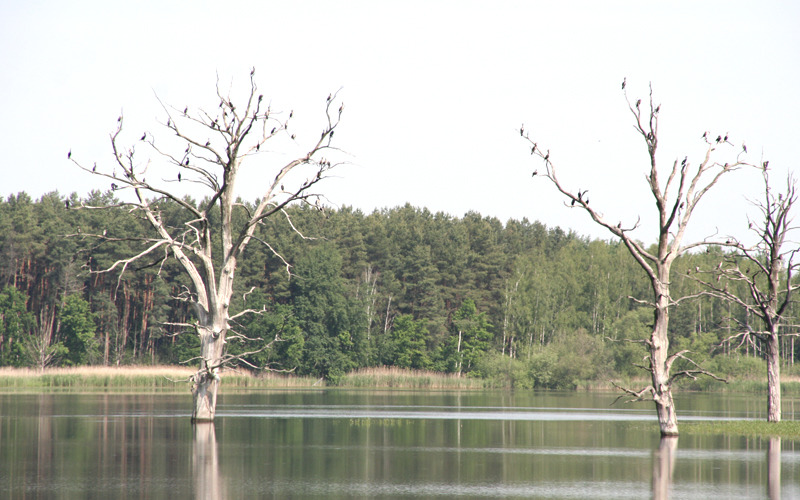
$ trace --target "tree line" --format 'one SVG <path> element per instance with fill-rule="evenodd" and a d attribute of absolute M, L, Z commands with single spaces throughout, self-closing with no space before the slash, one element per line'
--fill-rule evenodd
<path fill-rule="evenodd" d="M 250 246 L 242 260 L 231 310 L 263 309 L 263 314 L 249 315 L 233 323 L 227 349 L 241 355 L 244 366 L 282 370 L 334 379 L 355 368 L 383 365 L 434 370 L 491 378 L 500 386 L 567 388 L 586 380 L 639 375 L 636 365 L 645 349 L 630 339 L 646 338 L 653 313 L 632 299 L 648 294 L 648 285 L 622 243 L 591 239 L 526 219 L 505 221 L 471 212 L 460 218 L 408 205 L 366 213 L 347 207 L 336 209 L 292 206 L 287 217 L 272 218 L 258 228 L 256 237 L 271 244 Z M 110 272 L 99 272 L 138 253 L 134 240 L 146 234 L 145 222 L 128 216 L 124 208 L 85 211 L 80 205 L 115 205 L 115 192 L 91 191 L 83 200 L 75 193 L 66 198 L 55 191 L 35 200 L 21 192 L 0 202 L 0 363 L 5 366 L 179 363 L 196 357 L 199 347 L 186 336 L 178 335 L 193 319 L 188 305 L 179 299 L 187 280 L 174 260 L 156 254 L 120 275 L 121 265 Z M 674 309 L 670 329 L 675 342 L 724 375 L 750 370 L 761 375 L 761 346 L 756 343 L 723 344 L 746 319 L 742 310 L 715 296 L 701 296 Z M 722 248 L 715 247 L 679 258 L 673 287 L 683 296 L 701 292 L 701 285 L 686 275 L 694 269 L 713 269 L 726 255 Z M 180 207 L 164 201 L 160 210 L 167 222 L 181 223 Z M 799 350 L 788 337 L 782 354 L 785 364 L 793 364 Z M 252 339 L 271 348 L 260 350 L 242 340 Z M 241 216 L 254 204 L 244 202 Z"/>

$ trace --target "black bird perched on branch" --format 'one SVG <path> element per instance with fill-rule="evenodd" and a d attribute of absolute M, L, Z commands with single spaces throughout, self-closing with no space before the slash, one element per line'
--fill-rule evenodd
<path fill-rule="evenodd" d="M 177 176 L 178 182 L 181 182 L 181 173 L 179 172 Z"/>
<path fill-rule="evenodd" d="M 96 172 L 96 169 L 97 167 L 95 162 L 92 169 L 92 172 Z"/>
<path fill-rule="evenodd" d="M 719 135 L 716 139 L 716 143 L 718 144 L 722 141 L 722 137 L 720 136 Z"/>
<path fill-rule="evenodd" d="M 621 89 L 624 90 L 626 86 L 626 76 L 625 78 L 624 76 L 623 81 L 621 85 Z"/>
<path fill-rule="evenodd" d="M 636 105 L 637 110 L 639 108 L 641 103 L 641 99 L 638 99 Z"/>
<path fill-rule="evenodd" d="M 111 183 L 111 188 L 112 190 L 116 190 L 118 187 L 115 183 Z"/>
<path fill-rule="evenodd" d="M 68 153 L 68 159 L 71 159 L 71 148 Z"/>
<path fill-rule="evenodd" d="M 143 141 L 146 139 L 146 133 L 144 133 L 141 138 L 140 140 Z"/>

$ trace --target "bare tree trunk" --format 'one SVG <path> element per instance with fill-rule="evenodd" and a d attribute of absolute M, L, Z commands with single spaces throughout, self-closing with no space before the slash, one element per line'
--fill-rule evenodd
<path fill-rule="evenodd" d="M 222 360 L 224 341 L 224 333 L 215 333 L 213 328 L 200 328 L 201 354 L 200 365 L 198 371 L 194 376 L 192 388 L 193 400 L 193 407 L 192 422 L 212 422 L 215 417 L 217 392 L 220 380 L 219 370 Z"/>
<path fill-rule="evenodd" d="M 765 337 L 765 341 L 767 345 L 767 364 L 768 386 L 768 422 L 781 422 L 781 398 L 780 375 L 780 354 L 779 337 L 776 332 Z"/>
<path fill-rule="evenodd" d="M 459 377 L 461 376 L 462 364 L 461 350 L 462 336 L 462 332 L 463 331 L 459 330 L 458 339 L 457 349 L 458 359 L 457 372 Z"/>
<path fill-rule="evenodd" d="M 654 327 L 649 344 L 650 356 L 653 399 L 656 407 L 660 430 L 662 436 L 678 436 L 677 418 L 671 390 L 670 377 L 670 367 L 668 326 L 669 316 L 668 301 L 664 292 L 659 292 L 661 296 L 657 299 L 654 314 Z M 669 276 L 669 268 L 665 274 Z M 667 294 L 669 290 L 664 290 Z"/>

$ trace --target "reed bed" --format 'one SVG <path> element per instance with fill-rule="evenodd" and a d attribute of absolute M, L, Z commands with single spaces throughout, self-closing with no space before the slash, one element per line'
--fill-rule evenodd
<path fill-rule="evenodd" d="M 161 365 L 163 366 L 124 366 L 120 367 L 88 366 L 61 368 L 48 368 L 43 371 L 25 368 L 0 368 L 0 390 L 39 389 L 82 390 L 135 390 L 188 391 L 189 377 L 197 371 L 193 367 Z M 230 372 L 222 374 L 222 383 L 224 387 L 233 388 L 301 388 L 313 386 L 318 381 L 313 378 L 279 374 L 269 372 L 256 375 L 244 372 Z"/>
<path fill-rule="evenodd" d="M 338 387 L 359 388 L 393 388 L 416 389 L 484 389 L 485 385 L 483 380 L 455 375 L 423 370 L 414 370 L 391 367 L 374 367 L 360 369 L 344 375 L 337 383 Z"/>

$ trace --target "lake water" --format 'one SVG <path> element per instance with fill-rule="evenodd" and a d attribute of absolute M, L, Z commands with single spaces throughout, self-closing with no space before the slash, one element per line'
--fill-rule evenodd
<path fill-rule="evenodd" d="M 505 392 L 315 391 L 270 391 L 227 393 L 222 388 L 216 423 L 192 426 L 189 420 L 191 396 L 168 394 L 0 394 L 0 497 L 15 499 L 87 499 L 280 498 L 548 498 L 561 499 L 692 498 L 800 498 L 800 441 L 686 435 L 661 441 L 651 404 L 611 405 L 617 394 Z M 702 419 L 765 418 L 765 401 L 758 397 L 694 394 L 676 396 L 680 422 Z M 784 419 L 800 417 L 800 399 L 784 398 Z"/>

